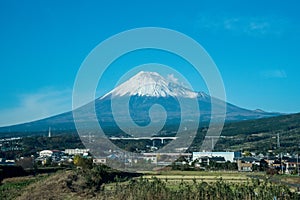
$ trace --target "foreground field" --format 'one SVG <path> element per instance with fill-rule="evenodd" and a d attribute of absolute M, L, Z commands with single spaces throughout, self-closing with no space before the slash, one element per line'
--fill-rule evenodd
<path fill-rule="evenodd" d="M 121 178 L 117 173 L 108 171 L 100 167 L 94 169 L 61 171 L 49 176 L 39 177 L 28 177 L 5 180 L 2 188 L 9 188 L 1 199 L 17 199 L 21 200 L 34 199 L 59 199 L 73 199 L 77 200 L 88 199 L 121 199 L 138 200 L 143 199 L 147 200 L 158 199 L 225 199 L 231 200 L 246 199 L 300 199 L 299 195 L 291 191 L 288 187 L 281 184 L 275 184 L 268 181 L 263 174 L 259 173 L 218 172 L 176 171 L 148 172 L 144 172 L 142 176 L 138 177 L 125 177 Z M 291 178 L 287 176 L 276 177 L 285 181 Z M 252 176 L 261 178 L 251 179 Z M 297 179 L 292 178 L 293 181 L 297 181 Z"/>
<path fill-rule="evenodd" d="M 143 178 L 150 179 L 154 177 L 166 182 L 168 186 L 169 185 L 173 185 L 180 184 L 182 181 L 187 182 L 203 182 L 212 183 L 221 180 L 232 183 L 245 183 L 250 181 L 251 180 L 251 176 L 255 175 L 256 176 L 263 176 L 263 174 L 261 173 L 248 173 L 226 172 L 212 172 L 192 171 L 165 171 L 161 172 L 144 172 L 144 174 Z"/>
<path fill-rule="evenodd" d="M 282 175 L 266 176 L 264 172 L 241 172 L 231 171 L 233 172 L 227 171 L 169 171 L 155 172 L 147 171 L 149 172 L 144 171 L 143 174 L 145 174 L 142 178 L 150 179 L 154 177 L 166 182 L 170 186 L 178 184 L 183 181 L 188 182 L 202 182 L 213 183 L 217 181 L 222 180 L 229 183 L 244 183 L 251 182 L 252 179 L 258 179 L 261 181 L 265 181 L 267 178 L 270 183 L 279 184 L 286 185 L 290 190 L 294 192 L 298 192 L 300 185 L 300 177 L 298 176 L 286 175 Z"/>

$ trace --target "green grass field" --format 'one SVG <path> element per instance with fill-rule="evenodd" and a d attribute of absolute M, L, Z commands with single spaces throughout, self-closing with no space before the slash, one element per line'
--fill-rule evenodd
<path fill-rule="evenodd" d="M 264 177 L 262 173 L 251 173 L 229 172 L 219 172 L 211 171 L 213 172 L 201 171 L 163 171 L 161 172 L 144 172 L 145 175 L 142 177 L 150 180 L 155 177 L 165 182 L 169 187 L 173 188 L 183 182 L 192 183 L 196 183 L 203 182 L 212 183 L 217 181 L 222 180 L 229 183 L 243 183 L 250 182 L 252 176 L 260 177 Z"/>
<path fill-rule="evenodd" d="M 300 177 L 296 176 L 288 175 L 277 175 L 270 177 L 266 176 L 264 172 L 241 172 L 231 171 L 233 172 L 227 171 L 176 171 L 173 170 L 169 171 L 158 171 L 160 172 L 152 171 L 145 171 L 141 173 L 146 174 L 142 177 L 150 180 L 154 177 L 160 179 L 165 182 L 168 186 L 172 188 L 176 185 L 180 184 L 182 182 L 189 182 L 187 183 L 198 182 L 196 183 L 202 182 L 213 183 L 217 181 L 222 180 L 229 183 L 244 183 L 251 182 L 251 178 L 257 178 L 262 181 L 268 178 L 272 182 L 278 184 L 282 184 L 287 186 L 293 191 L 297 191 L 297 189 L 300 185 Z"/>

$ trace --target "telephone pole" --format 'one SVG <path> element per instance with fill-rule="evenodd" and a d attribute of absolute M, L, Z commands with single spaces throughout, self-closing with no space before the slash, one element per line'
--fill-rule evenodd
<path fill-rule="evenodd" d="M 280 162 L 281 168 L 281 172 L 283 175 L 283 170 L 282 157 L 282 152 L 281 154 L 281 158 Z"/>
<path fill-rule="evenodd" d="M 300 175 L 299 170 L 299 153 L 297 153 L 297 171 L 298 177 Z"/>
<path fill-rule="evenodd" d="M 280 136 L 278 132 L 277 135 L 277 147 L 280 148 Z"/>

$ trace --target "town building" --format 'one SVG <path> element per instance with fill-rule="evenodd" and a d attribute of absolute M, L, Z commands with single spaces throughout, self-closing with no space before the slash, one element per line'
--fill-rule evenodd
<path fill-rule="evenodd" d="M 252 171 L 253 167 L 253 163 L 251 163 L 247 162 L 240 160 L 237 161 L 238 167 L 238 171 L 242 171 L 247 172 Z"/>
<path fill-rule="evenodd" d="M 106 158 L 94 158 L 93 161 L 93 163 L 97 165 L 98 164 L 106 164 Z"/>
<path fill-rule="evenodd" d="M 64 153 L 70 155 L 81 155 L 85 154 L 89 152 L 89 149 L 81 149 L 75 148 L 77 149 L 65 149 Z"/>
<path fill-rule="evenodd" d="M 286 166 L 286 171 L 284 171 L 288 174 L 291 174 L 294 170 L 294 172 L 298 172 L 297 169 L 298 167 L 299 169 L 299 160 L 296 158 L 290 158 L 285 162 Z"/>
<path fill-rule="evenodd" d="M 224 157 L 225 161 L 235 162 L 237 159 L 242 157 L 241 152 L 193 152 L 192 155 L 192 159 L 194 162 L 197 158 L 198 159 L 202 157 Z"/>
<path fill-rule="evenodd" d="M 42 157 L 51 157 L 53 155 L 53 151 L 49 150 L 43 150 L 39 152 L 39 156 Z"/>
<path fill-rule="evenodd" d="M 199 164 L 203 164 L 202 165 L 203 166 L 210 165 L 211 162 L 220 163 L 225 163 L 226 161 L 224 157 L 214 157 L 202 156 L 204 157 L 200 157 L 195 160 L 195 161 L 199 161 L 195 163 L 196 168 L 197 167 L 200 167 L 201 165 Z"/>

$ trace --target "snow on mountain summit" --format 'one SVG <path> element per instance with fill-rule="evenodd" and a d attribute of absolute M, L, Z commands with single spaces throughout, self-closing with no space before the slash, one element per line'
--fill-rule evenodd
<path fill-rule="evenodd" d="M 166 79 L 156 72 L 149 72 L 141 71 L 131 78 L 125 82 L 121 84 L 111 91 L 102 97 L 101 99 L 109 95 L 118 96 L 123 96 L 127 95 L 132 96 L 136 95 L 139 96 L 162 97 L 167 97 L 169 96 L 176 97 L 195 98 L 200 94 L 184 87 L 176 83 Z"/>

